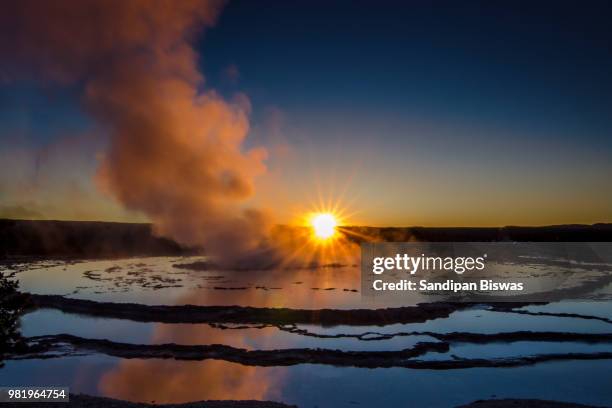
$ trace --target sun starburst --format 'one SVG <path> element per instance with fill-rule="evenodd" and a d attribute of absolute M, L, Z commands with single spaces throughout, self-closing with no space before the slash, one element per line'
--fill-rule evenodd
<path fill-rule="evenodd" d="M 315 237 L 322 240 L 326 240 L 334 236 L 338 223 L 335 216 L 330 213 L 315 213 L 310 221 L 313 233 Z"/>

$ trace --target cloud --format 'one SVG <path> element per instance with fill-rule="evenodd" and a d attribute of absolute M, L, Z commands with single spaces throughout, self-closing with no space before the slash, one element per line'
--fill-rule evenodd
<path fill-rule="evenodd" d="M 221 263 L 231 266 L 270 250 L 266 243 L 271 219 L 264 212 L 244 207 L 245 203 L 254 193 L 254 179 L 266 172 L 266 151 L 261 148 L 244 149 L 243 144 L 249 130 L 248 101 L 243 95 L 233 103 L 225 100 L 212 90 L 201 91 L 204 79 L 197 66 L 197 54 L 191 43 L 201 29 L 213 25 L 224 3 L 216 1 L 184 0 L 178 2 L 167 0 L 60 0 L 49 2 L 27 0 L 6 4 L 0 19 L 0 54 L 4 68 L 3 77 L 34 79 L 42 83 L 82 87 L 83 106 L 109 135 L 110 143 L 102 158 L 96 177 L 99 186 L 114 197 L 127 209 L 143 213 L 153 221 L 157 232 L 189 245 L 201 245 Z"/>

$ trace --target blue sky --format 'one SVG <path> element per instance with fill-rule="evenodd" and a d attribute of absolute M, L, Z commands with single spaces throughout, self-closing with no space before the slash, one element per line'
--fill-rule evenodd
<path fill-rule="evenodd" d="M 612 4 L 603 1 L 573 2 L 335 1 L 331 2 L 229 1 L 214 28 L 207 30 L 195 43 L 208 89 L 213 88 L 230 100 L 237 92 L 247 94 L 252 106 L 251 131 L 247 145 L 268 145 L 270 176 L 263 180 L 254 201 L 264 206 L 276 201 L 281 219 L 288 219 L 322 190 L 327 197 L 350 201 L 357 221 L 378 224 L 463 225 L 535 224 L 612 221 L 612 191 L 608 180 L 612 170 L 612 56 L 610 52 Z M 89 131 L 94 125 L 80 106 L 78 89 L 37 88 L 28 82 L 0 86 L 0 135 L 5 152 L 15 141 L 34 149 L 49 145 L 62 135 Z M 94 174 L 96 164 L 93 160 L 79 173 Z M 105 147 L 103 136 L 89 152 Z M 9 203 L 13 197 L 6 193 L 0 199 Z M 112 208 L 103 217 L 114 217 Z"/>

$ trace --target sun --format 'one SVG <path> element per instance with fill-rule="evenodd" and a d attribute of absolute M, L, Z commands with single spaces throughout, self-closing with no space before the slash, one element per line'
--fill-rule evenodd
<path fill-rule="evenodd" d="M 323 240 L 327 239 L 331 237 L 335 234 L 336 230 L 337 222 L 336 218 L 330 213 L 319 213 L 315 214 L 311 220 L 311 225 L 313 229 L 314 235 L 318 238 Z"/>

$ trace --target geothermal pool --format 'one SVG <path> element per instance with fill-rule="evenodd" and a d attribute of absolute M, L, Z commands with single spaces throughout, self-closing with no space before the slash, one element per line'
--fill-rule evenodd
<path fill-rule="evenodd" d="M 210 399 L 251 399 L 279 401 L 304 407 L 372 406 L 401 405 L 409 402 L 418 407 L 450 407 L 485 398 L 537 398 L 605 406 L 612 405 L 610 375 L 612 368 L 612 302 L 563 302 L 496 310 L 489 305 L 471 305 L 434 316 L 402 322 L 382 320 L 378 325 L 362 325 L 352 321 L 330 325 L 302 321 L 294 323 L 244 322 L 173 323 L 103 314 L 97 316 L 88 311 L 68 312 L 60 307 L 36 308 L 21 318 L 22 335 L 29 337 L 67 335 L 80 339 L 107 339 L 121 349 L 122 344 L 149 346 L 173 344 L 190 346 L 225 345 L 238 353 L 268 351 L 264 359 L 236 359 L 230 355 L 191 361 L 179 358 L 159 359 L 138 350 L 135 356 L 118 357 L 116 349 L 98 349 L 68 345 L 31 359 L 8 360 L 0 371 L 1 385 L 41 385 L 69 386 L 73 392 L 144 402 L 182 402 Z M 3 267 L 17 272 L 21 290 L 39 295 L 60 295 L 72 299 L 151 305 L 249 306 L 258 308 L 325 309 L 367 309 L 376 306 L 361 300 L 358 266 L 349 265 L 329 268 L 236 272 L 183 267 L 204 264 L 204 257 L 174 257 L 110 260 L 25 262 Z M 267 359 L 291 349 L 299 349 L 296 359 L 271 363 Z M 394 353 L 415 349 L 426 344 L 424 350 L 406 358 L 393 358 Z M 392 352 L 373 362 L 362 358 L 376 352 Z M 327 354 L 335 351 L 367 354 L 343 354 L 332 361 Z M 534 339 L 524 332 L 547 333 Z M 538 356 L 536 363 L 527 363 L 525 357 Z M 318 350 L 316 355 L 308 355 L 307 350 Z M 464 337 L 451 337 L 452 333 L 462 333 Z"/>

